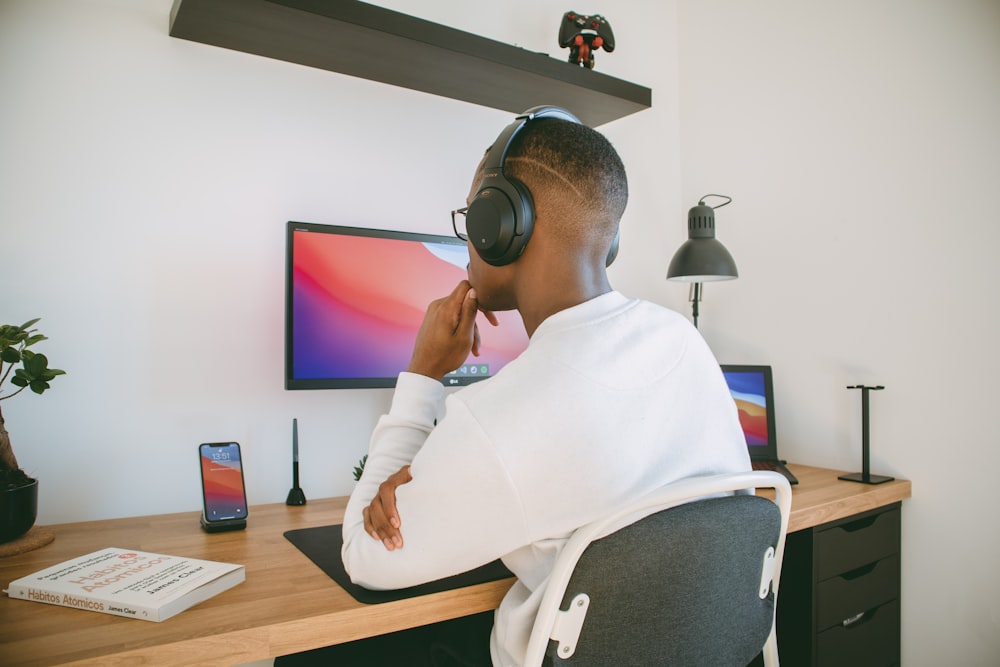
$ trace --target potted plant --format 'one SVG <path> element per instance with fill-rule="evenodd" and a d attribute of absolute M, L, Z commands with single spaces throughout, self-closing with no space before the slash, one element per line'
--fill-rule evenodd
<path fill-rule="evenodd" d="M 49 388 L 49 382 L 58 375 L 65 374 L 63 370 L 49 368 L 47 356 L 27 349 L 46 338 L 32 328 L 40 319 L 36 318 L 21 325 L 0 325 L 0 402 L 7 400 L 28 389 L 39 395 Z M 0 543 L 13 540 L 28 532 L 34 524 L 37 513 L 37 499 L 38 481 L 30 477 L 20 468 L 12 448 L 9 435 L 5 427 L 3 415 L 0 409 Z"/>

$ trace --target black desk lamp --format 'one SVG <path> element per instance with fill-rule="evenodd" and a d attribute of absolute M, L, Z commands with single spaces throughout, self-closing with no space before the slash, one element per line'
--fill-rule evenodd
<path fill-rule="evenodd" d="M 701 299 L 702 283 L 707 282 L 737 279 L 738 273 L 734 260 L 724 245 L 715 238 L 715 228 L 714 209 L 727 205 L 732 201 L 729 196 L 709 194 L 702 197 L 697 206 L 690 208 L 688 216 L 688 240 L 679 248 L 670 262 L 666 276 L 668 280 L 692 283 L 690 297 L 692 304 L 694 326 L 698 327 L 699 303 Z M 707 197 L 720 197 L 727 200 L 713 208 L 704 203 Z"/>

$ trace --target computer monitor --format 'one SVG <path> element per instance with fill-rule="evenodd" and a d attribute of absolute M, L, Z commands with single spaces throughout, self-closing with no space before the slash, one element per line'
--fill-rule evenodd
<path fill-rule="evenodd" d="M 462 279 L 467 277 L 468 244 L 455 237 L 290 221 L 287 225 L 285 368 L 285 389 L 375 388 L 395 386 L 397 375 L 408 366 L 416 336 L 429 302 L 449 294 Z M 444 378 L 445 386 L 461 386 L 493 376 L 527 346 L 528 339 L 518 312 L 497 312 L 500 325 L 494 328 L 480 313 L 478 322 L 482 340 L 481 355 L 469 357 L 461 367 Z"/>

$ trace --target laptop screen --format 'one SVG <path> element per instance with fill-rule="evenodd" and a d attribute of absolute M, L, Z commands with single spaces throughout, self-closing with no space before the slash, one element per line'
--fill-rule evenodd
<path fill-rule="evenodd" d="M 752 459 L 777 459 L 775 432 L 773 389 L 771 367 L 756 365 L 721 365 L 722 370 L 728 386 L 737 406 L 739 418 Z"/>

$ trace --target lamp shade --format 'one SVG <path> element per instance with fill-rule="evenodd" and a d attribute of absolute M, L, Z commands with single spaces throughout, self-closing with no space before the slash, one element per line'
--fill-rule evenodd
<path fill-rule="evenodd" d="M 677 251 L 670 262 L 666 276 L 668 280 L 698 283 L 736 279 L 738 275 L 737 267 L 731 255 L 724 245 L 715 238 L 714 209 L 700 202 L 689 210 L 688 221 L 688 239 Z"/>

